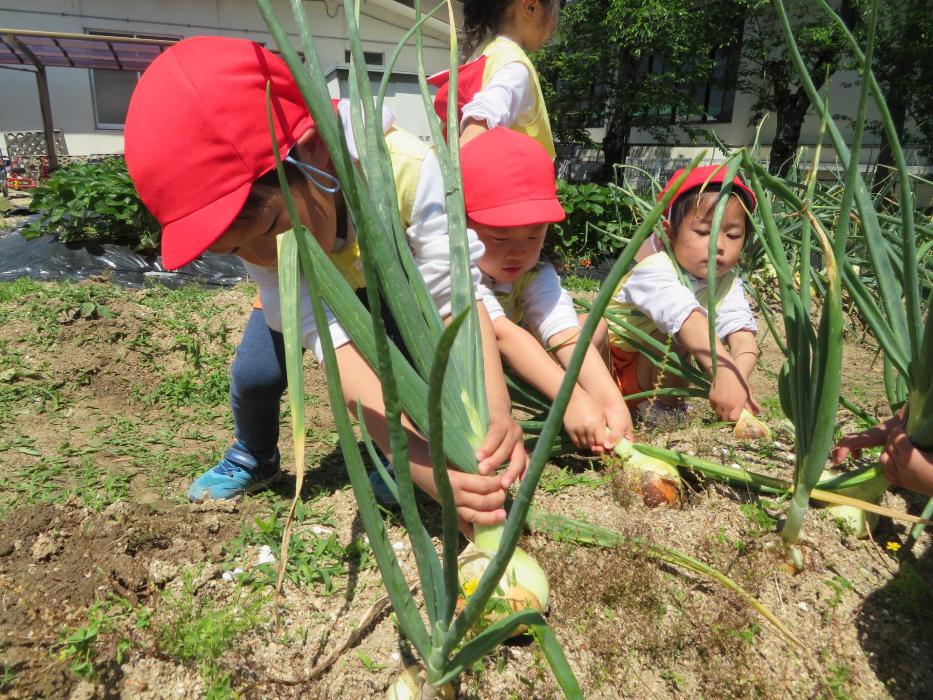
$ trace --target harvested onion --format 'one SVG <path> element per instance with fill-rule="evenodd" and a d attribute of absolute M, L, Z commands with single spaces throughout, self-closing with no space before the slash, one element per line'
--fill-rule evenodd
<path fill-rule="evenodd" d="M 647 456 L 635 449 L 632 443 L 623 437 L 614 446 L 614 451 L 624 462 L 624 469 L 636 477 L 634 488 L 641 495 L 646 506 L 653 507 L 660 505 L 679 506 L 681 501 L 682 487 L 680 476 L 677 468 L 659 459 Z"/>

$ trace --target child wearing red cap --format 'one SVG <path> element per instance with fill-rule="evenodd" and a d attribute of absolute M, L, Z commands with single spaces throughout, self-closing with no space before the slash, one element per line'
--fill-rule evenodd
<path fill-rule="evenodd" d="M 555 149 L 549 120 L 537 73 L 527 54 L 539 50 L 556 29 L 560 10 L 565 0 L 463 0 L 464 53 L 468 55 L 475 49 L 469 61 L 459 68 L 457 85 L 461 140 L 463 145 L 484 131 L 499 126 L 510 128 L 536 139 L 553 159 Z M 428 82 L 439 87 L 434 103 L 436 112 L 445 123 L 447 118 L 449 72 L 445 71 L 430 78 Z"/>
<path fill-rule="evenodd" d="M 553 164 L 547 152 L 533 138 L 498 126 L 479 135 L 461 148 L 461 162 L 465 207 L 470 225 L 486 248 L 478 263 L 487 292 L 483 299 L 492 318 L 500 353 L 518 375 L 552 400 L 556 397 L 580 330 L 577 314 L 552 265 L 539 259 L 549 223 L 563 221 L 565 214 L 557 198 Z M 624 401 L 595 347 L 590 345 L 564 417 L 564 426 L 576 446 L 599 454 L 611 448 L 622 436 L 632 439 L 632 421 Z"/>
<path fill-rule="evenodd" d="M 239 255 L 258 284 L 264 310 L 252 312 L 232 366 L 231 399 L 237 440 L 216 466 L 197 478 L 189 490 L 190 499 L 235 497 L 270 484 L 281 476 L 277 446 L 279 402 L 286 385 L 278 298 L 276 236 L 292 227 L 276 178 L 266 111 L 266 83 L 270 83 L 275 136 L 301 220 L 354 288 L 362 285 L 355 237 L 326 148 L 284 61 L 252 41 L 218 37 L 196 37 L 179 42 L 157 58 L 142 76 L 132 98 L 125 129 L 127 167 L 144 202 L 163 226 L 162 247 L 164 265 L 170 269 L 182 266 L 206 250 Z M 383 121 L 410 247 L 442 316 L 449 313 L 450 282 L 444 188 L 434 154 L 414 136 L 398 130 L 385 117 Z M 459 515 L 467 522 L 490 524 L 503 521 L 505 490 L 527 464 L 520 430 L 510 417 L 508 398 L 497 355 L 487 352 L 487 390 L 491 418 L 486 440 L 478 452 L 480 476 L 450 471 Z M 329 314 L 341 381 L 349 407 L 361 403 L 372 419 L 368 426 L 379 446 L 389 446 L 380 381 L 337 321 Z M 413 479 L 428 493 L 437 496 L 426 441 L 414 436 L 409 443 Z M 302 302 L 302 343 L 321 359 L 320 344 L 306 292 Z M 493 343 L 492 327 L 480 304 L 480 316 L 488 346 Z M 474 263 L 482 248 L 476 240 L 469 245 Z M 506 461 L 510 466 L 499 476 L 492 472 Z"/>
<path fill-rule="evenodd" d="M 666 251 L 654 248 L 619 282 L 609 308 L 629 315 L 629 321 L 643 331 L 660 339 L 673 335 L 676 351 L 693 357 L 705 371 L 711 370 L 711 354 L 707 317 L 707 289 L 708 249 L 712 214 L 724 180 L 725 166 L 696 167 L 686 178 L 666 211 L 663 225 L 671 244 L 673 260 Z M 756 325 L 753 313 L 744 295 L 742 282 L 734 269 L 747 238 L 748 216 L 756 207 L 755 194 L 736 176 L 720 228 L 716 262 L 716 346 L 719 366 L 709 394 L 710 404 L 722 420 L 737 421 L 743 408 L 757 414 L 759 410 L 747 381 L 757 361 Z M 608 338 L 611 370 L 623 394 L 630 395 L 650 390 L 659 384 L 658 369 L 621 335 L 610 332 Z M 676 386 L 674 378 L 666 376 L 659 381 L 662 386 Z M 663 196 L 683 170 L 675 173 L 659 196 Z M 631 402 L 632 408 L 645 399 Z"/>

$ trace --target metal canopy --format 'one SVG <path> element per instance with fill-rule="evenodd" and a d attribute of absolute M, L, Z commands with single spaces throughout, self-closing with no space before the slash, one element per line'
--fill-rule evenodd
<path fill-rule="evenodd" d="M 0 28 L 0 64 L 35 66 L 37 61 L 44 67 L 72 67 L 76 68 L 142 71 L 167 47 L 176 42 L 172 40 L 135 38 L 116 36 L 44 32 Z"/>
<path fill-rule="evenodd" d="M 58 166 L 58 156 L 54 146 L 54 128 L 46 72 L 46 67 L 62 67 L 130 71 L 143 71 L 165 48 L 177 42 L 171 40 L 138 38 L 103 35 L 76 34 L 0 28 L 0 67 L 30 67 L 35 71 L 47 151 L 49 171 L 55 170 Z"/>

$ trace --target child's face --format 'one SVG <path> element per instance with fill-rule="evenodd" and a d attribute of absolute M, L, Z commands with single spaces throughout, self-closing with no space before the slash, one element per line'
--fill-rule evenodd
<path fill-rule="evenodd" d="M 709 251 L 709 239 L 713 212 L 719 192 L 707 192 L 698 197 L 697 206 L 690 208 L 674 235 L 671 243 L 675 257 L 682 268 L 696 277 L 705 278 L 707 274 Z M 739 260 L 746 234 L 746 215 L 740 199 L 736 196 L 730 196 L 721 225 L 716 250 L 716 276 L 720 277 L 732 269 Z M 665 221 L 665 227 L 670 236 L 669 223 Z"/>
<path fill-rule="evenodd" d="M 509 283 L 513 282 L 522 274 L 533 268 L 539 260 L 548 224 L 544 223 L 516 227 L 502 228 L 487 226 L 470 220 L 470 227 L 474 229 L 486 249 L 478 264 L 481 271 L 498 282 Z"/>
<path fill-rule="evenodd" d="M 284 197 L 279 187 L 256 183 L 253 187 L 247 201 L 231 225 L 209 249 L 215 253 L 234 254 L 250 263 L 265 267 L 276 267 L 277 261 L 276 236 L 292 228 Z M 290 189 L 301 222 L 311 233 L 325 251 L 331 251 L 336 235 L 336 216 L 335 195 L 322 191 L 311 182 L 301 178 L 290 183 Z M 313 139 L 307 148 L 300 145 L 296 147 L 296 158 L 324 170 L 328 169 L 329 158 L 322 139 Z"/>

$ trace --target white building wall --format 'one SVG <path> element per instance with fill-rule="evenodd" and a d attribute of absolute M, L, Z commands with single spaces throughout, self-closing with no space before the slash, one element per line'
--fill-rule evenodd
<path fill-rule="evenodd" d="M 0 28 L 77 33 L 92 31 L 134 32 L 183 37 L 210 34 L 248 38 L 275 47 L 253 0 L 31 0 L 28 4 L 15 0 L 0 0 Z M 70 155 L 118 153 L 123 151 L 122 130 L 97 128 L 89 70 L 71 68 L 47 68 L 54 127 L 63 131 Z M 0 132 L 43 129 L 34 74 L 0 67 Z M 360 25 L 363 49 L 388 55 L 413 23 L 411 9 L 391 0 L 365 0 Z M 316 0 L 303 3 L 316 40 L 319 58 L 326 75 L 344 62 L 344 52 L 348 47 L 342 2 Z M 398 123 L 423 138 L 428 138 L 427 123 L 420 102 L 410 99 L 408 83 L 392 87 L 385 103 L 397 113 Z M 431 19 L 425 29 L 425 68 L 429 73 L 446 68 L 448 59 L 447 25 Z M 287 0 L 273 0 L 273 4 L 297 48 L 300 43 Z M 417 69 L 414 41 L 402 51 L 396 69 L 413 73 Z"/>

